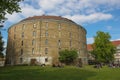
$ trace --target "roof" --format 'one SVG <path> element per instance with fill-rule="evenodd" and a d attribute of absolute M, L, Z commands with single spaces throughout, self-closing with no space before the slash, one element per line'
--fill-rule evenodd
<path fill-rule="evenodd" d="M 117 41 L 111 41 L 114 46 L 116 47 L 120 45 L 120 40 L 115 40 Z M 88 44 L 87 47 L 88 52 L 89 51 L 92 50 L 92 44 Z"/>
<path fill-rule="evenodd" d="M 73 23 L 76 23 L 74 22 L 73 21 L 66 18 L 64 18 L 60 16 L 53 16 L 47 15 L 43 15 L 41 16 L 37 16 L 29 17 L 25 19 L 24 19 L 20 22 L 28 20 L 41 19 L 49 19 L 62 20 L 69 21 Z"/>

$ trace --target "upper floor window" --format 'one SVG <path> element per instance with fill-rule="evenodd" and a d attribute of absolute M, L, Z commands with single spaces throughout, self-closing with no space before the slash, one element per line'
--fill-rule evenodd
<path fill-rule="evenodd" d="M 14 29 L 14 32 L 16 32 L 16 26 Z"/>
<path fill-rule="evenodd" d="M 48 29 L 48 22 L 46 22 L 46 29 Z"/>
<path fill-rule="evenodd" d="M 48 31 L 46 31 L 45 34 L 46 38 L 48 35 Z"/>
<path fill-rule="evenodd" d="M 33 32 L 33 36 L 36 36 L 36 32 L 34 30 Z"/>
<path fill-rule="evenodd" d="M 25 24 L 23 24 L 22 29 L 23 31 L 25 28 Z"/>
<path fill-rule="evenodd" d="M 45 42 L 46 46 L 48 43 L 48 39 L 46 39 Z"/>
<path fill-rule="evenodd" d="M 71 32 L 69 34 L 71 40 L 72 36 L 72 33 Z"/>
<path fill-rule="evenodd" d="M 34 45 L 35 44 L 35 40 L 33 39 L 32 41 L 32 45 Z"/>
<path fill-rule="evenodd" d="M 61 27 L 61 24 L 58 24 L 58 28 L 60 31 Z"/>
<path fill-rule="evenodd" d="M 32 54 L 34 54 L 34 48 L 32 48 Z"/>
<path fill-rule="evenodd" d="M 16 34 L 14 34 L 14 39 L 16 39 Z"/>
<path fill-rule="evenodd" d="M 36 24 L 34 22 L 33 27 L 34 28 L 36 28 Z"/>
<path fill-rule="evenodd" d="M 70 49 L 72 45 L 72 41 L 70 39 Z"/>
<path fill-rule="evenodd" d="M 58 41 L 58 46 L 60 46 L 61 45 L 61 41 L 59 39 Z"/>
<path fill-rule="evenodd" d="M 23 31 L 21 37 L 24 38 L 24 33 Z"/>
<path fill-rule="evenodd" d="M 23 55 L 23 49 L 21 49 L 21 55 Z"/>
<path fill-rule="evenodd" d="M 22 47 L 23 45 L 23 40 L 21 43 Z"/>

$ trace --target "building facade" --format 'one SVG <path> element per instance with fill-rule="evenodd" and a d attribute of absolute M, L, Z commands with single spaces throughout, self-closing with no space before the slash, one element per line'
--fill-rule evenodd
<path fill-rule="evenodd" d="M 115 60 L 114 60 L 117 64 L 119 62 L 120 64 L 120 40 L 115 40 L 117 41 L 111 41 L 112 43 L 116 48 L 116 53 L 114 55 Z M 88 55 L 88 59 L 90 60 L 94 60 L 94 59 L 90 52 L 91 51 L 93 50 L 92 45 L 93 44 L 89 44 L 87 45 Z"/>
<path fill-rule="evenodd" d="M 85 65 L 87 62 L 87 54 L 86 35 L 86 30 L 81 26 L 70 20 L 69 19 L 58 16 L 48 16 L 42 15 L 44 16 L 36 16 L 27 18 L 23 20 L 18 23 L 11 26 L 8 31 L 8 39 L 6 55 L 6 64 L 12 65 L 23 64 L 31 64 L 29 63 L 43 64 L 50 65 L 54 63 L 59 62 L 58 58 L 59 56 L 59 52 L 60 50 L 69 49 L 76 49 L 78 52 L 79 57 L 77 58 L 80 58 Z"/>

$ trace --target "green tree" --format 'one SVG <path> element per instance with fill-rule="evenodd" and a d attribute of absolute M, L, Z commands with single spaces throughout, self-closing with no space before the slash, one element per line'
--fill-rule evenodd
<path fill-rule="evenodd" d="M 0 0 L 0 21 L 4 20 L 5 18 L 6 20 L 5 15 L 8 14 L 6 13 L 11 14 L 14 12 L 20 12 L 21 9 L 19 5 L 19 1 L 20 2 L 24 0 Z"/>
<path fill-rule="evenodd" d="M 77 51 L 75 50 L 68 50 L 66 49 L 59 52 L 60 57 L 59 58 L 60 62 L 67 64 L 70 64 L 74 62 L 74 61 L 78 56 Z"/>
<path fill-rule="evenodd" d="M 4 47 L 3 48 L 4 45 L 4 41 L 2 40 L 2 36 L 0 31 L 0 58 L 3 58 L 5 56 L 3 55 Z"/>
<path fill-rule="evenodd" d="M 111 35 L 110 37 L 109 33 L 101 32 L 103 31 L 98 31 L 96 36 L 94 38 L 94 42 L 92 46 L 93 47 L 93 51 L 91 52 L 94 56 L 97 62 L 109 62 L 114 60 L 114 55 L 116 50 L 114 49 L 116 49 L 112 43 L 110 41 Z"/>

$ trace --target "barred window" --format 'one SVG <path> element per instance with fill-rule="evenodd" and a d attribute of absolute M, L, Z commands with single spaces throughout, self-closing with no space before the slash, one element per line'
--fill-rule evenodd
<path fill-rule="evenodd" d="M 48 39 L 46 39 L 45 42 L 46 45 L 48 45 Z"/>
<path fill-rule="evenodd" d="M 45 48 L 45 54 L 48 54 L 48 48 Z"/>
<path fill-rule="evenodd" d="M 34 45 L 35 44 L 35 40 L 33 39 L 32 41 L 32 45 Z"/>
<path fill-rule="evenodd" d="M 32 54 L 34 54 L 34 48 L 32 48 Z"/>

